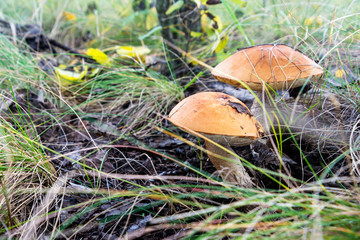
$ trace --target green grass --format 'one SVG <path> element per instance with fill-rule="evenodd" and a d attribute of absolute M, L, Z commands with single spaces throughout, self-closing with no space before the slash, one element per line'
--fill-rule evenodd
<path fill-rule="evenodd" d="M 171 81 L 163 76 L 153 71 L 148 71 L 140 70 L 135 72 L 130 69 L 123 68 L 123 72 L 115 69 L 113 71 L 104 73 L 99 75 L 80 89 L 79 91 L 73 90 L 75 92 L 74 97 L 80 96 L 87 99 L 78 106 L 81 111 L 81 117 L 92 117 L 101 118 L 106 117 L 110 119 L 114 118 L 119 119 L 119 127 L 123 130 L 123 134 L 131 132 L 135 133 L 138 127 L 146 128 L 146 125 L 157 124 L 162 120 L 163 116 L 167 114 L 171 105 L 175 101 L 179 101 L 183 97 L 182 88 L 177 82 Z"/>
<path fill-rule="evenodd" d="M 2 191 L 1 198 L 1 221 L 7 229 L 17 225 L 20 225 L 25 222 L 32 209 L 30 206 L 35 204 L 39 197 L 38 190 L 42 188 L 50 186 L 55 181 L 57 174 L 43 148 L 39 143 L 40 139 L 30 115 L 26 113 L 26 109 L 16 103 L 18 102 L 9 101 L 9 96 L 2 95 L 2 103 L 9 109 L 11 104 L 17 108 L 16 114 L 8 110 L 8 115 L 3 115 L 0 120 L 0 130 L 1 146 L 0 150 L 1 178 L 1 187 Z"/>
<path fill-rule="evenodd" d="M 350 83 L 334 73 L 341 68 L 349 79 L 359 79 L 360 24 L 359 19 L 360 5 L 355 1 L 259 1 L 247 2 L 246 7 L 237 5 L 236 1 L 224 0 L 221 5 L 209 6 L 209 10 L 221 19 L 223 27 L 219 33 L 230 37 L 225 49 L 216 56 L 212 53 L 215 37 L 205 35 L 190 44 L 190 54 L 213 66 L 240 48 L 265 43 L 283 43 L 297 47 L 327 69 L 322 89 L 344 100 L 340 103 L 353 107 L 353 112 L 343 112 L 342 128 L 350 134 L 350 139 L 339 143 L 340 154 L 335 155 L 314 182 L 297 181 L 302 187 L 285 190 L 257 189 L 243 189 L 220 182 L 201 170 L 187 164 L 185 159 L 168 155 L 163 150 L 153 149 L 141 139 L 157 133 L 163 126 L 163 116 L 167 115 L 172 105 L 182 99 L 185 91 L 194 83 L 207 84 L 205 68 L 184 63 L 184 67 L 189 73 L 186 79 L 173 79 L 139 63 L 116 59 L 110 67 L 103 67 L 99 74 L 84 81 L 70 86 L 61 86 L 52 73 L 41 70 L 38 63 L 53 56 L 30 54 L 22 43 L 0 35 L 0 104 L 1 108 L 0 127 L 0 216 L 2 237 L 40 237 L 72 239 L 92 225 L 106 226 L 106 233 L 116 232 L 119 223 L 131 228 L 133 219 L 145 219 L 147 225 L 142 226 L 143 233 L 122 231 L 123 238 L 127 234 L 130 239 L 170 229 L 182 234 L 183 239 L 360 239 L 359 171 L 355 170 L 350 176 L 339 176 L 333 168 L 336 163 L 343 162 L 343 171 L 359 164 L 358 114 L 360 89 L 358 83 Z M 7 0 L 0 3 L 0 17 L 21 24 L 40 24 L 48 36 L 77 49 L 96 47 L 103 49 L 119 45 L 148 46 L 151 50 L 151 55 L 164 57 L 164 49 L 154 9 L 136 13 L 131 10 L 131 1 L 96 1 L 98 8 L 93 14 L 86 13 L 88 0 L 74 1 L 13 1 Z M 86 164 L 85 160 L 105 149 L 112 149 L 112 143 L 120 139 L 128 141 L 134 147 L 145 149 L 151 158 L 158 156 L 178 163 L 196 173 L 205 181 L 187 185 L 170 183 L 188 177 L 179 175 L 175 180 L 160 176 L 162 182 L 149 186 L 141 186 L 130 177 L 141 181 L 141 176 L 111 174 L 103 171 L 106 161 L 104 156 L 100 167 Z M 42 139 L 43 134 L 55 127 L 70 128 L 85 135 L 89 144 L 86 149 L 78 148 L 72 154 L 53 150 Z M 50 101 L 54 109 L 40 109 L 34 113 L 28 98 L 23 102 L 16 98 L 23 89 L 27 91 Z M 62 158 L 80 165 L 79 172 L 59 175 L 50 161 Z M 282 157 L 283 143 L 288 137 L 295 139 L 295 135 L 285 136 L 279 135 L 274 142 L 275 151 Z M 104 188 L 104 181 L 127 184 L 128 189 Z M 110 136 L 103 145 L 98 145 L 95 133 Z M 75 14 L 77 19 L 73 21 L 67 21 L 62 17 L 63 11 Z M 85 201 L 67 206 L 65 199 L 69 197 Z M 68 63 L 72 57 L 66 54 L 56 58 L 62 63 Z M 279 173 L 263 170 L 277 179 L 290 177 Z M 92 37 L 88 42 L 78 41 L 79 37 L 89 32 Z M 80 160 L 76 158 L 76 154 L 82 155 Z"/>

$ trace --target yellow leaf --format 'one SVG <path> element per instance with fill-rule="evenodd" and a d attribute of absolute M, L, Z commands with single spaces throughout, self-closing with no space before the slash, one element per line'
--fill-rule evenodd
<path fill-rule="evenodd" d="M 315 22 L 318 24 L 316 25 L 322 26 L 323 24 L 323 20 L 321 16 L 317 16 L 315 19 Z"/>
<path fill-rule="evenodd" d="M 191 31 L 190 33 L 191 37 L 198 38 L 202 36 L 202 33 L 201 32 L 197 32 Z"/>
<path fill-rule="evenodd" d="M 57 67 L 54 67 L 55 72 L 59 78 L 61 86 L 67 86 L 73 83 L 79 82 L 83 81 L 82 80 L 85 76 L 87 72 L 87 66 L 84 66 L 84 68 L 82 72 L 77 72 L 66 70 L 61 69 Z"/>
<path fill-rule="evenodd" d="M 201 10 L 201 25 L 203 32 L 205 32 L 208 36 L 210 38 L 214 36 L 214 33 L 217 33 L 221 31 L 223 27 L 222 23 L 219 17 L 213 14 L 207 10 L 203 10 L 202 12 Z"/>
<path fill-rule="evenodd" d="M 75 21 L 77 18 L 75 14 L 65 11 L 63 11 L 62 15 L 64 19 L 66 19 L 68 21 Z"/>
<path fill-rule="evenodd" d="M 212 21 L 206 14 L 202 14 L 201 17 L 201 26 L 202 30 L 210 39 L 215 40 L 211 38 L 215 36 L 215 31 L 212 26 Z"/>
<path fill-rule="evenodd" d="M 338 78 L 343 78 L 345 75 L 345 71 L 341 69 L 339 69 L 335 72 L 335 76 Z"/>
<path fill-rule="evenodd" d="M 93 68 L 89 70 L 86 76 L 88 78 L 92 78 L 93 77 L 100 72 L 100 68 Z"/>
<path fill-rule="evenodd" d="M 192 66 L 197 66 L 198 65 L 198 61 L 196 61 L 191 59 L 187 59 L 187 64 L 190 64 L 188 65 L 192 64 Z"/>
<path fill-rule="evenodd" d="M 214 51 L 216 52 L 214 53 L 220 53 L 218 52 L 223 51 L 226 46 L 228 42 L 229 37 L 227 36 L 222 37 L 219 41 L 219 42 Z"/>
<path fill-rule="evenodd" d="M 104 35 L 114 27 L 112 26 L 108 26 L 104 28 L 104 29 L 101 33 L 102 37 Z"/>
<path fill-rule="evenodd" d="M 238 6 L 243 8 L 246 7 L 247 4 L 248 3 L 242 0 L 230 0 L 233 2 Z"/>
<path fill-rule="evenodd" d="M 68 67 L 67 66 L 63 64 L 59 64 L 57 68 L 64 70 Z"/>
<path fill-rule="evenodd" d="M 100 50 L 96 48 L 89 48 L 88 50 L 87 48 L 86 54 L 95 60 L 100 64 L 107 66 L 109 66 L 111 62 L 110 58 L 103 52 Z"/>
<path fill-rule="evenodd" d="M 147 30 L 153 29 L 153 28 L 157 26 L 158 22 L 157 24 L 158 21 L 156 13 L 154 11 L 156 10 L 151 10 L 151 12 L 150 10 L 146 16 L 145 23 L 145 25 Z"/>
<path fill-rule="evenodd" d="M 91 12 L 88 16 L 89 19 L 95 21 L 96 20 L 96 16 L 92 13 Z"/>
<path fill-rule="evenodd" d="M 304 25 L 307 26 L 311 25 L 313 22 L 313 18 L 311 17 L 307 18 L 304 20 Z"/>
<path fill-rule="evenodd" d="M 144 46 L 136 46 L 138 47 L 130 46 L 116 46 L 116 51 L 119 56 L 123 57 L 138 58 L 142 60 L 143 62 L 145 59 L 146 55 L 150 53 L 150 49 Z"/>

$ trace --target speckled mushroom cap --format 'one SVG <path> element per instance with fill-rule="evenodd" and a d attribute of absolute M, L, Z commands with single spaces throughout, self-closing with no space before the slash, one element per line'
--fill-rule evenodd
<path fill-rule="evenodd" d="M 169 115 L 169 120 L 174 124 L 180 127 L 185 127 L 205 135 L 218 143 L 227 142 L 234 146 L 248 145 L 256 139 L 261 137 L 264 135 L 264 131 L 260 123 L 259 124 L 245 104 L 236 98 L 226 94 L 217 92 L 201 92 L 186 98 L 177 104 L 171 111 Z"/>
<path fill-rule="evenodd" d="M 268 44 L 264 45 L 260 45 L 243 49 L 240 50 L 217 65 L 212 71 L 212 75 L 218 80 L 231 85 L 242 88 L 246 88 L 239 82 L 241 81 L 249 86 L 253 90 L 262 91 L 264 82 L 272 88 L 278 90 L 293 88 L 301 86 L 308 82 L 317 82 L 323 74 L 322 68 L 312 60 L 297 50 L 295 50 L 285 45 L 275 45 Z"/>

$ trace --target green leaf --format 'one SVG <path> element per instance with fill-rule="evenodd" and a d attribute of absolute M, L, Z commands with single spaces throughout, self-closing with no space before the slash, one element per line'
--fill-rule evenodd
<path fill-rule="evenodd" d="M 156 32 L 161 30 L 162 28 L 161 26 L 157 26 L 155 27 L 145 34 L 139 37 L 138 39 L 141 41 L 150 36 Z"/>
<path fill-rule="evenodd" d="M 245 1 L 241 0 L 231 0 L 232 2 L 238 5 L 240 5 L 238 6 L 243 8 L 246 7 L 247 3 Z"/>
<path fill-rule="evenodd" d="M 198 38 L 202 36 L 202 33 L 201 32 L 197 32 L 191 31 L 190 33 L 191 37 Z"/>
<path fill-rule="evenodd" d="M 194 83 L 197 81 L 195 80 L 199 80 L 197 79 L 205 73 L 203 72 L 198 73 L 190 82 L 189 82 L 185 85 L 183 91 L 184 91 Z"/>
<path fill-rule="evenodd" d="M 166 15 L 170 15 L 173 12 L 179 9 L 183 6 L 184 2 L 185 1 L 181 0 L 176 2 L 172 5 L 171 5 L 165 13 Z"/>

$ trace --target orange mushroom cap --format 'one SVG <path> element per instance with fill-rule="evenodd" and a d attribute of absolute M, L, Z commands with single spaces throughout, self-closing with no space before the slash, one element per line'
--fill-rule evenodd
<path fill-rule="evenodd" d="M 177 104 L 172 110 L 169 115 L 169 120 L 176 125 L 180 127 L 185 127 L 200 133 L 210 135 L 216 135 L 247 138 L 250 142 L 264 135 L 264 131 L 260 123 L 259 124 L 245 104 L 236 98 L 226 94 L 217 92 L 201 92 L 186 98 Z M 245 140 L 243 144 L 235 144 L 238 145 L 246 145 Z M 230 138 L 226 140 L 229 141 Z"/>
<path fill-rule="evenodd" d="M 251 89 L 259 91 L 263 90 L 264 83 L 272 88 L 276 90 L 286 89 L 298 87 L 303 85 L 309 81 L 315 82 L 319 80 L 323 73 L 322 67 L 306 56 L 299 51 L 291 48 L 285 45 L 276 45 L 266 44 L 247 48 L 240 50 L 217 65 L 212 71 L 212 75 L 218 80 L 231 85 L 242 88 L 245 88 L 241 82 L 242 82 L 249 86 Z"/>

